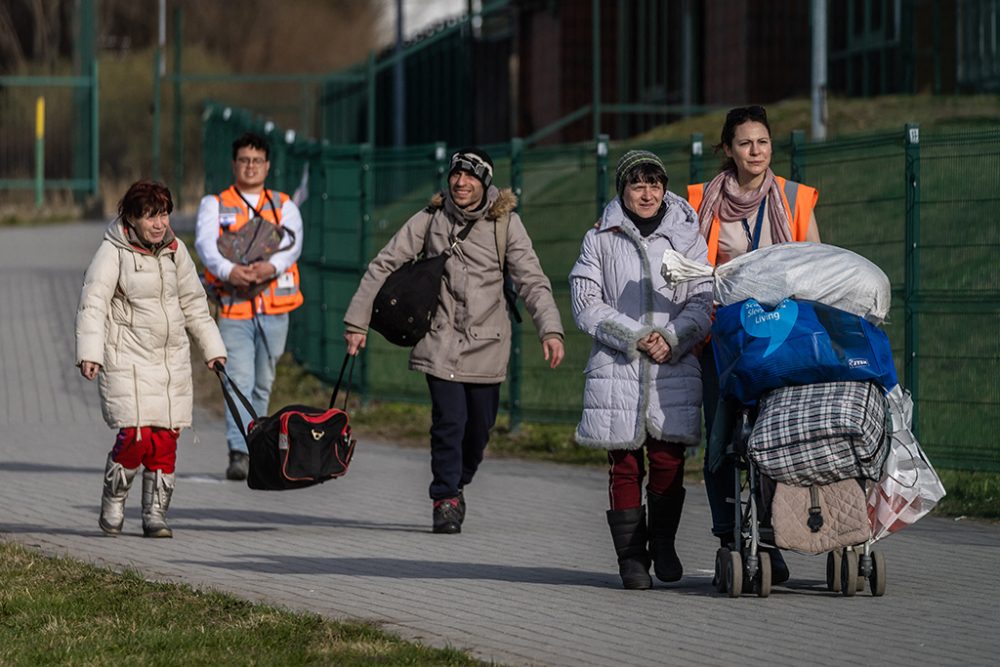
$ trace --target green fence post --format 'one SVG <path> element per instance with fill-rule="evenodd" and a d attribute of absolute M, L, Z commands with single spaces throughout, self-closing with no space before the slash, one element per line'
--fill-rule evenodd
<path fill-rule="evenodd" d="M 592 57 L 593 117 L 593 131 L 596 139 L 601 136 L 601 59 L 600 48 L 601 44 L 600 7 L 600 0 L 592 0 Z"/>
<path fill-rule="evenodd" d="M 512 329 L 509 375 L 509 426 L 511 433 L 518 430 L 522 422 L 521 393 L 523 370 L 522 345 L 522 325 L 511 317 L 511 331 Z M 511 153 L 510 162 L 510 170 L 511 188 L 518 201 L 517 210 L 520 214 L 520 203 L 523 190 L 523 151 L 524 147 L 522 138 L 512 138 L 510 148 Z"/>
<path fill-rule="evenodd" d="M 153 73 L 153 105 L 151 160 L 151 175 L 154 180 L 160 180 L 161 131 L 161 73 L 163 58 L 163 52 L 162 45 L 158 43 L 154 52 Z"/>
<path fill-rule="evenodd" d="M 366 130 L 367 138 L 367 143 L 370 148 L 375 147 L 376 137 L 376 81 L 377 77 L 375 52 L 370 50 L 366 67 L 367 87 L 367 126 Z"/>
<path fill-rule="evenodd" d="M 90 101 L 91 105 L 90 112 L 90 120 L 91 124 L 90 131 L 90 162 L 91 194 L 95 199 L 99 197 L 100 193 L 99 165 L 100 151 L 100 117 L 99 110 L 100 106 L 99 93 L 99 61 L 95 56 L 92 65 Z"/>
<path fill-rule="evenodd" d="M 609 137 L 605 134 L 601 134 L 596 137 L 596 215 L 599 219 L 607 202 L 606 198 L 608 190 L 608 151 Z"/>
<path fill-rule="evenodd" d="M 701 171 L 703 150 L 703 134 L 699 132 L 691 133 L 691 141 L 689 169 L 689 184 L 702 183 Z"/>
<path fill-rule="evenodd" d="M 39 96 L 36 101 L 35 135 L 36 139 L 36 167 L 35 190 L 35 201 L 36 209 L 41 209 L 44 201 L 44 154 L 45 132 L 45 100 L 44 96 Z"/>
<path fill-rule="evenodd" d="M 791 141 L 790 156 L 790 180 L 800 183 L 804 182 L 805 176 L 805 157 L 804 153 L 805 135 L 803 130 L 795 130 L 791 132 L 790 141 Z"/>
<path fill-rule="evenodd" d="M 912 429 L 915 436 L 919 438 L 919 363 L 919 333 L 918 329 L 920 260 L 919 256 L 920 222 L 920 181 L 919 124 L 905 124 L 905 179 L 906 183 L 905 208 L 905 252 L 904 293 L 905 327 L 905 355 L 904 378 L 913 400 Z"/>
<path fill-rule="evenodd" d="M 375 182 L 374 174 L 373 145 L 366 143 L 358 146 L 358 154 L 360 170 L 361 188 L 361 227 L 358 262 L 357 267 L 358 276 L 363 276 L 367 261 L 371 253 L 373 230 L 372 220 Z M 370 370 L 367 361 L 367 351 L 363 351 L 360 380 L 360 393 L 365 402 L 369 401 L 370 381 Z"/>
<path fill-rule="evenodd" d="M 447 146 L 446 142 L 439 141 L 435 143 L 434 158 L 436 166 L 435 185 L 438 191 L 445 191 L 448 187 L 447 181 L 448 159 Z"/>
<path fill-rule="evenodd" d="M 97 172 L 94 167 L 97 163 L 96 155 L 99 150 L 97 134 L 93 130 L 97 122 L 97 73 L 98 59 L 96 53 L 95 42 L 97 34 L 96 0 L 81 0 L 74 4 L 77 10 L 74 34 L 74 56 L 78 64 L 75 70 L 78 75 L 90 78 L 90 88 L 74 87 L 73 94 L 73 178 L 78 180 L 91 179 L 91 193 L 96 197 L 99 192 Z M 74 188 L 74 201 L 83 202 L 83 194 Z"/>
<path fill-rule="evenodd" d="M 174 26 L 173 104 L 174 184 L 175 209 L 180 210 L 183 204 L 184 175 L 183 113 L 182 86 L 180 78 L 182 70 L 183 19 L 182 8 L 179 4 L 174 10 L 173 18 Z"/>

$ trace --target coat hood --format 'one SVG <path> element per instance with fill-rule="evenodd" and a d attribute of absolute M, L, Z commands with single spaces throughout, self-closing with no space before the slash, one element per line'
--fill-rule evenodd
<path fill-rule="evenodd" d="M 499 189 L 494 186 L 490 186 L 486 193 L 487 199 L 491 202 L 488 207 L 484 217 L 491 220 L 496 220 L 514 211 L 518 203 L 517 197 L 510 188 Z M 445 205 L 446 192 L 438 192 L 431 199 L 427 208 L 431 210 L 443 209 Z"/>
<path fill-rule="evenodd" d="M 163 244 L 154 252 L 137 245 L 129 240 L 129 234 L 125 224 L 120 218 L 115 218 L 105 230 L 104 238 L 118 248 L 140 253 L 143 254 L 158 254 L 161 252 L 175 252 L 177 248 L 178 243 L 172 229 L 168 228 Z"/>

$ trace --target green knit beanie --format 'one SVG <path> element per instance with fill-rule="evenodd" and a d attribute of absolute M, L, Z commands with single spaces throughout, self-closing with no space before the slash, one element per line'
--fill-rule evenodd
<path fill-rule="evenodd" d="M 626 184 L 625 180 L 629 172 L 635 167 L 642 164 L 649 164 L 659 168 L 663 173 L 666 179 L 666 170 L 664 165 L 658 156 L 649 151 L 643 150 L 629 150 L 621 156 L 618 162 L 616 170 L 616 189 L 619 196 L 623 194 L 624 188 Z"/>

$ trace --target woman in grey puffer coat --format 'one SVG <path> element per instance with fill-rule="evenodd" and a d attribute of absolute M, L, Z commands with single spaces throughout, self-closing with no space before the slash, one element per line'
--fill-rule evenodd
<path fill-rule="evenodd" d="M 712 287 L 710 278 L 669 288 L 658 271 L 664 249 L 670 248 L 707 265 L 707 246 L 700 233 L 696 215 L 686 201 L 666 190 L 667 176 L 661 160 L 648 151 L 628 151 L 619 161 L 616 173 L 617 197 L 607 205 L 599 223 L 585 235 L 579 257 L 570 275 L 573 315 L 578 327 L 595 338 L 587 366 L 583 412 L 575 437 L 581 445 L 608 449 L 610 472 L 608 520 L 625 589 L 650 589 L 649 565 L 652 558 L 657 578 L 665 582 L 678 581 L 683 569 L 673 546 L 684 500 L 683 473 L 685 447 L 700 443 L 701 376 L 699 363 L 691 351 L 706 338 L 711 325 Z M 648 528 L 642 494 L 646 455 L 650 461 L 647 492 Z"/>

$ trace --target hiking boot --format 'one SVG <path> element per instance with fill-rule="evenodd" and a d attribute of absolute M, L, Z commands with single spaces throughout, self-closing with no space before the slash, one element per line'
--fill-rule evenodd
<path fill-rule="evenodd" d="M 236 451 L 229 451 L 229 464 L 226 471 L 226 478 L 229 480 L 239 481 L 247 479 L 249 468 L 249 457 L 247 453 Z"/>
<path fill-rule="evenodd" d="M 443 534 L 456 534 L 461 532 L 461 526 L 464 515 L 464 503 L 461 502 L 461 497 L 436 500 L 433 505 L 433 532 Z"/>
<path fill-rule="evenodd" d="M 144 470 L 142 484 L 142 516 L 144 536 L 156 538 L 172 538 L 172 532 L 165 520 L 165 515 L 169 507 L 175 484 L 175 474 L 165 474 L 161 471 Z"/>
<path fill-rule="evenodd" d="M 106 534 L 117 535 L 121 533 L 124 521 L 124 506 L 129 490 L 138 468 L 131 469 L 125 468 L 120 464 L 113 461 L 112 454 L 109 453 L 106 465 L 101 503 L 101 510 L 99 520 L 99 526 Z"/>

